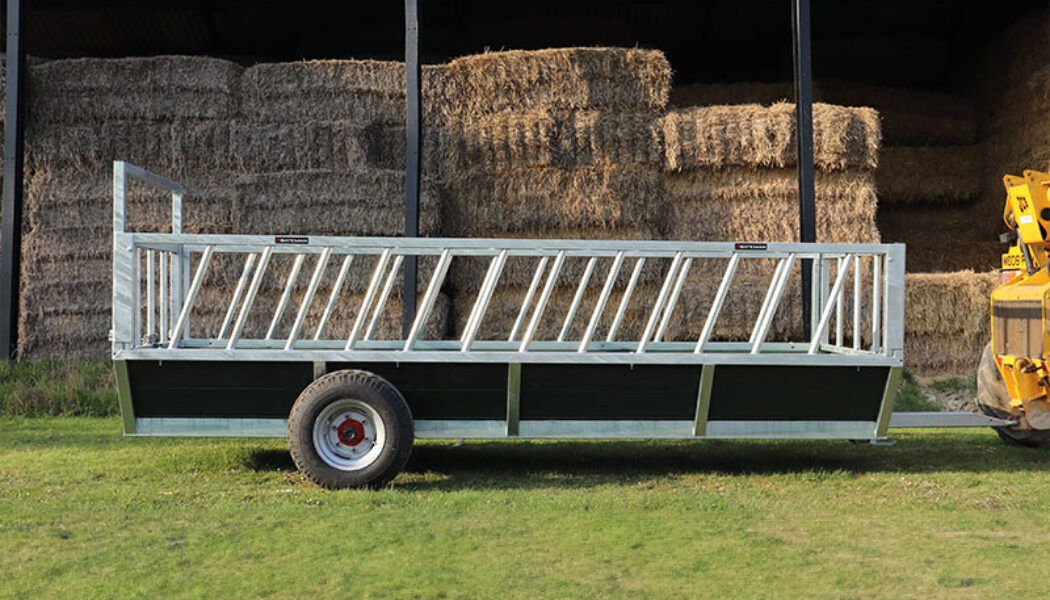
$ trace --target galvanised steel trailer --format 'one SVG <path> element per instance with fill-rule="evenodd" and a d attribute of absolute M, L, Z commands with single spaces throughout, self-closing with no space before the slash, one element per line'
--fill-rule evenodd
<path fill-rule="evenodd" d="M 834 244 L 326 237 L 312 236 L 197 235 L 181 233 L 182 186 L 142 169 L 117 161 L 114 178 L 113 299 L 112 350 L 126 435 L 288 437 L 293 459 L 310 479 L 329 488 L 389 481 L 405 464 L 415 438 L 480 438 L 885 439 L 903 360 L 905 249 L 902 244 Z M 489 263 L 459 339 L 427 339 L 424 332 L 453 261 L 467 257 Z M 717 342 L 713 336 L 736 275 L 758 261 L 775 268 L 747 339 Z M 432 265 L 429 281 L 408 336 L 381 340 L 377 329 L 407 256 Z M 664 341 L 690 271 L 716 260 L 722 277 L 706 314 L 695 318 L 696 336 L 689 341 Z M 811 341 L 768 341 L 770 331 L 795 268 L 812 268 L 813 282 Z M 129 177 L 144 181 L 172 194 L 172 233 L 126 232 L 126 190 Z M 525 263 L 534 272 L 511 330 L 485 340 L 479 334 L 504 270 L 510 262 Z M 348 336 L 331 334 L 339 303 L 351 301 L 345 284 L 353 266 L 370 272 L 363 296 L 358 293 Z M 211 270 L 234 261 L 240 277 L 212 278 L 230 282 L 222 307 L 209 306 L 200 294 Z M 900 425 L 1001 425 L 1007 422 L 975 416 L 899 414 Z M 259 291 L 279 260 L 290 262 L 276 302 Z M 554 315 L 549 303 L 574 263 L 570 306 Z M 638 285 L 644 266 L 656 264 L 663 278 L 656 294 L 641 292 Z M 625 339 L 622 325 L 631 306 L 644 311 L 644 330 Z M 208 309 L 224 316 L 216 331 L 203 331 L 194 316 Z M 270 324 L 265 333 L 246 337 L 246 322 L 262 311 Z"/>

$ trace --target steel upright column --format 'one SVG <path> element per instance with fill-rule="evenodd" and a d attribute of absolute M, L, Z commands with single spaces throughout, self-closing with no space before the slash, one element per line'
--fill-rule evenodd
<path fill-rule="evenodd" d="M 23 185 L 23 140 L 24 120 L 23 87 L 25 56 L 22 36 L 23 26 L 23 3 L 19 0 L 8 0 L 7 8 L 6 71 L 6 103 L 2 203 L 2 223 L 0 227 L 0 359 L 8 360 L 14 356 L 17 340 Z"/>
<path fill-rule="evenodd" d="M 812 97 L 812 58 L 810 0 L 792 0 L 793 48 L 797 143 L 797 166 L 799 197 L 799 237 L 801 242 L 816 242 L 816 234 Z M 811 260 L 803 260 L 801 266 L 803 318 L 803 330 L 808 339 L 811 323 L 812 279 Z"/>
<path fill-rule="evenodd" d="M 422 145 L 421 92 L 421 69 L 419 61 L 419 25 L 417 0 L 405 0 L 405 61 L 406 85 L 406 153 L 404 237 L 418 237 L 419 201 Z M 415 318 L 416 306 L 418 265 L 416 256 L 407 256 L 404 262 L 403 323 L 403 334 L 407 336 Z"/>

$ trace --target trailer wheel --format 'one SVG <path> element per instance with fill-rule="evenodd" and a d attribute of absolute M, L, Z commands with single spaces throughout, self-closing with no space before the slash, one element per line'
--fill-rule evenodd
<path fill-rule="evenodd" d="M 982 354 L 977 373 L 977 393 L 976 404 L 983 414 L 996 418 L 1017 420 L 1018 424 L 1011 427 L 998 427 L 994 428 L 1002 440 L 1008 445 L 1032 448 L 1050 448 L 1050 430 L 1032 429 L 1025 417 L 1024 413 L 1010 406 L 1009 395 L 1001 375 L 996 365 L 991 343 L 987 343 Z"/>
<path fill-rule="evenodd" d="M 414 440 L 413 419 L 407 403 L 396 388 L 384 379 L 369 372 L 357 370 L 343 370 L 328 374 L 316 380 L 301 393 L 291 411 L 288 424 L 288 436 L 291 455 L 297 467 L 313 482 L 325 488 L 332 489 L 381 485 L 389 481 L 401 471 L 409 458 Z"/>

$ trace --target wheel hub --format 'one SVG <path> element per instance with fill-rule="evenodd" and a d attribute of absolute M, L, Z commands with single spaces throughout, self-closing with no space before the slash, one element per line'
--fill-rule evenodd
<path fill-rule="evenodd" d="M 352 447 L 360 444 L 365 438 L 365 432 L 364 425 L 356 419 L 351 418 L 343 421 L 337 428 L 337 434 L 341 443 Z"/>

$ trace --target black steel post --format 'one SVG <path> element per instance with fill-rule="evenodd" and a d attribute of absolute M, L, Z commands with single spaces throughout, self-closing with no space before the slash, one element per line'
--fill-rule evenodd
<path fill-rule="evenodd" d="M 23 29 L 23 6 L 21 0 L 8 0 L 7 8 L 6 73 L 6 103 L 2 203 L 2 216 L 0 226 L 0 359 L 8 360 L 14 357 L 17 341 L 23 185 L 23 139 L 24 121 L 23 86 L 25 59 L 22 35 Z"/>
<path fill-rule="evenodd" d="M 417 0 L 405 0 L 405 61 L 406 83 L 406 134 L 405 203 L 404 237 L 418 237 L 419 197 L 420 187 L 422 141 L 421 96 L 421 68 L 419 62 L 419 25 Z M 403 335 L 408 335 L 416 314 L 416 306 L 418 266 L 416 256 L 407 256 L 404 261 L 403 324 Z"/>
<path fill-rule="evenodd" d="M 816 232 L 812 101 L 812 60 L 810 0 L 792 0 L 792 15 L 797 144 L 797 166 L 799 197 L 799 238 L 801 242 L 816 242 Z M 810 333 L 812 304 L 812 260 L 805 260 L 801 263 L 803 330 L 807 340 Z"/>

